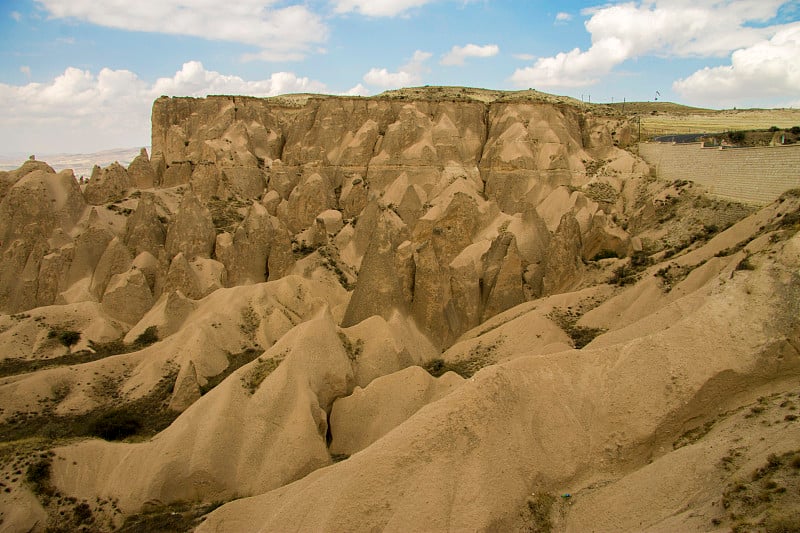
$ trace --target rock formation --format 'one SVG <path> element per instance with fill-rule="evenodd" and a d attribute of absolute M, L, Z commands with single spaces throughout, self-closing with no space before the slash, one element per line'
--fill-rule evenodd
<path fill-rule="evenodd" d="M 614 110 L 530 91 L 511 93 L 434 87 L 397 91 L 371 98 L 302 96 L 261 99 L 243 97 L 159 98 L 152 108 L 152 158 L 144 151 L 127 167 L 96 168 L 83 191 L 72 174 L 33 160 L 0 178 L 0 440 L 10 443 L 0 501 L 0 520 L 12 530 L 44 531 L 45 524 L 113 530 L 140 520 L 185 520 L 200 531 L 318 530 L 703 530 L 783 516 L 800 504 L 789 478 L 800 435 L 795 403 L 800 364 L 799 193 L 791 191 L 761 210 L 715 199 L 690 183 L 660 181 L 627 147 L 632 126 Z M 776 489 L 756 507 L 739 507 L 732 488 L 762 464 Z M 225 503 L 200 522 L 214 501 Z"/>

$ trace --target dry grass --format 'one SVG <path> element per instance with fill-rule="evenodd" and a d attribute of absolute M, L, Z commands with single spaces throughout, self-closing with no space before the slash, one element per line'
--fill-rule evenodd
<path fill-rule="evenodd" d="M 641 114 L 641 125 L 642 139 L 660 135 L 691 133 L 718 133 L 730 131 L 759 130 L 765 130 L 775 126 L 782 129 L 800 125 L 800 109 L 775 109 L 773 110 L 728 110 L 720 111 L 700 110 L 690 113 L 677 112 L 673 111 Z"/>

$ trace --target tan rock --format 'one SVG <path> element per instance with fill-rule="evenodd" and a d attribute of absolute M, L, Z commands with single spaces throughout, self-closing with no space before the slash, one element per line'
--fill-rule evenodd
<path fill-rule="evenodd" d="M 123 273 L 130 269 L 133 259 L 129 251 L 118 237 L 114 237 L 108 245 L 102 256 L 99 259 L 92 278 L 91 291 L 96 295 L 98 299 L 104 294 L 107 286 L 112 276 Z"/>
<path fill-rule="evenodd" d="M 167 188 L 188 184 L 191 180 L 193 170 L 191 162 L 187 161 L 177 161 L 172 163 L 167 163 L 163 175 L 161 182 L 161 186 Z"/>
<path fill-rule="evenodd" d="M 132 269 L 124 273 L 113 275 L 102 298 L 102 310 L 114 318 L 130 324 L 136 324 L 153 305 L 154 301 L 146 279 L 142 272 L 136 269 Z"/>
<path fill-rule="evenodd" d="M 131 161 L 128 167 L 127 172 L 133 187 L 140 189 L 149 189 L 154 187 L 157 182 L 157 178 L 156 173 L 151 163 L 146 149 L 142 148 L 139 155 Z"/>
<path fill-rule="evenodd" d="M 232 236 L 225 234 L 217 236 L 216 247 L 216 256 L 225 266 L 227 273 L 227 281 L 232 286 L 265 282 L 269 276 L 268 259 L 273 238 L 273 227 L 271 218 L 265 207 L 255 201 L 251 206 L 245 219 Z"/>
<path fill-rule="evenodd" d="M 546 257 L 546 261 L 543 278 L 543 294 L 547 295 L 565 291 L 576 284 L 580 279 L 580 275 L 583 268 L 581 259 L 582 245 L 580 226 L 572 214 L 567 213 L 562 218 L 558 228 L 551 241 Z"/>
<path fill-rule="evenodd" d="M 396 267 L 394 251 L 396 245 L 401 240 L 400 226 L 391 220 L 392 215 L 383 214 L 379 219 L 360 269 L 355 289 L 342 322 L 343 327 L 352 326 L 373 315 L 381 316 L 388 320 L 395 309 L 404 309 L 406 304 Z"/>
<path fill-rule="evenodd" d="M 306 176 L 290 194 L 286 208 L 286 225 L 291 231 L 296 233 L 312 225 L 319 214 L 335 206 L 335 198 L 333 194 L 333 188 L 326 178 L 318 173 L 313 173 Z"/>
<path fill-rule="evenodd" d="M 137 207 L 133 214 L 128 218 L 124 241 L 135 256 L 145 252 L 157 257 L 166 242 L 166 232 L 159 218 L 154 196 L 148 193 L 142 193 Z"/>
<path fill-rule="evenodd" d="M 463 378 L 454 373 L 448 373 L 437 379 L 418 366 L 413 366 L 398 372 L 378 378 L 365 388 L 356 387 L 351 395 L 334 402 L 331 414 L 331 453 L 351 455 L 365 448 L 402 423 L 423 407 L 449 394 L 463 382 Z"/>
<path fill-rule="evenodd" d="M 84 193 L 87 203 L 94 205 L 100 205 L 111 202 L 122 200 L 129 189 L 133 187 L 133 183 L 125 168 L 116 162 L 102 170 L 99 166 L 95 166 L 88 184 L 85 189 Z"/>
<path fill-rule="evenodd" d="M 168 229 L 165 244 L 165 248 L 168 256 L 173 257 L 179 253 L 183 253 L 188 260 L 198 257 L 210 257 L 216 240 L 216 233 L 209 210 L 201 203 L 193 193 L 188 192 L 185 196 L 175 217 Z"/>
<path fill-rule="evenodd" d="M 202 298 L 205 294 L 199 278 L 194 269 L 183 253 L 179 253 L 172 258 L 163 288 L 161 293 L 168 293 L 174 291 L 179 291 L 189 298 L 194 299 Z"/>

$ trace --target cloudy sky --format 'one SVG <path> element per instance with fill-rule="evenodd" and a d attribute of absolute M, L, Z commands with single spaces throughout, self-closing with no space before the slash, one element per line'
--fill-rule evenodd
<path fill-rule="evenodd" d="M 169 0 L 1 0 L 0 5 L 0 154 L 78 152 L 149 145 L 149 120 L 152 101 L 160 95 L 242 94 L 264 96 L 295 92 L 370 95 L 401 86 L 460 85 L 512 90 L 530 87 L 598 102 L 656 99 L 709 107 L 800 107 L 800 2 L 794 0 L 651 0 L 620 2 L 517 0 Z"/>

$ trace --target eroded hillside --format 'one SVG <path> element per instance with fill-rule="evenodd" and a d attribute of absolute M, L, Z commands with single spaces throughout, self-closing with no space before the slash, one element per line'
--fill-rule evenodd
<path fill-rule="evenodd" d="M 321 97 L 158 99 L 153 106 L 152 159 L 144 152 L 127 167 L 95 168 L 88 186 L 35 160 L 0 176 L 0 344 L 0 429 L 3 469 L 2 518 L 12 529 L 153 527 L 188 528 L 221 502 L 200 526 L 203 531 L 295 530 L 662 530 L 768 526 L 769 520 L 794 520 L 797 426 L 800 295 L 799 195 L 789 192 L 763 210 L 710 198 L 688 181 L 662 182 L 630 151 L 631 125 L 606 110 L 532 92 L 509 94 L 484 91 L 426 88 L 369 98 Z M 761 478 L 784 488 L 758 507 L 719 490 L 769 459 L 778 458 Z"/>

